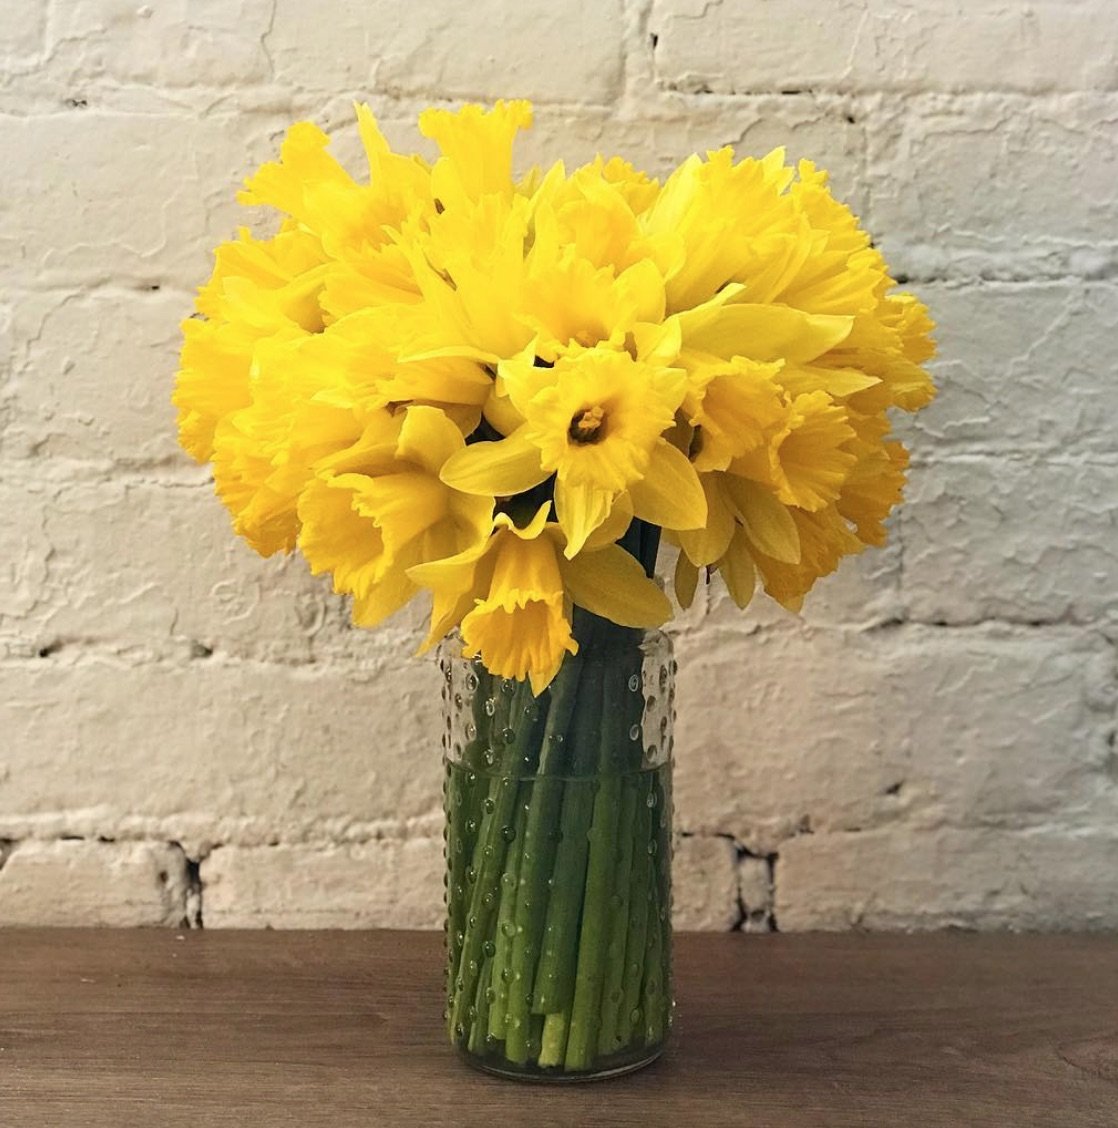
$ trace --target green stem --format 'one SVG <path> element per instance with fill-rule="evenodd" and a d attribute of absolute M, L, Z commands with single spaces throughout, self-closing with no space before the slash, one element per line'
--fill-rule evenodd
<path fill-rule="evenodd" d="M 482 1054 L 485 1049 L 485 1037 L 488 1026 L 488 1018 L 490 1006 L 489 995 L 493 965 L 492 960 L 487 957 L 484 961 L 475 991 L 472 1013 L 468 1013 L 470 1024 L 467 1046 L 470 1052 L 476 1055 Z"/>
<path fill-rule="evenodd" d="M 503 1040 L 506 1035 L 506 1020 L 509 991 L 510 967 L 516 898 L 520 866 L 521 852 L 516 844 L 522 841 L 526 822 L 524 809 L 522 803 L 516 811 L 513 841 L 507 853 L 506 868 L 500 879 L 501 887 L 500 903 L 497 919 L 492 980 L 496 995 L 489 1012 L 489 1031 L 495 1038 Z"/>
<path fill-rule="evenodd" d="M 671 954 L 671 904 L 670 869 L 671 843 L 669 831 L 671 804 L 670 779 L 659 772 L 653 779 L 655 805 L 651 812 L 652 820 L 651 842 L 655 844 L 652 871 L 655 878 L 657 947 L 655 952 L 656 960 L 649 967 L 650 976 L 646 980 L 646 1005 L 647 1041 L 653 1044 L 663 1039 L 667 1028 L 671 1003 L 669 988 L 669 973 Z"/>
<path fill-rule="evenodd" d="M 454 1002 L 450 1010 L 449 1023 L 452 1036 L 462 1037 L 466 1029 L 468 1007 L 477 983 L 485 940 L 490 936 L 491 926 L 500 893 L 500 876 L 504 869 L 507 846 L 505 828 L 511 825 L 520 787 L 517 775 L 525 750 L 532 748 L 535 726 L 524 718 L 518 709 L 530 689 L 526 683 L 516 683 L 510 707 L 510 719 L 520 717 L 520 722 L 504 751 L 504 761 L 501 774 L 491 778 L 489 793 L 483 805 L 484 812 L 473 856 L 473 880 L 462 948 L 454 980 Z"/>
<path fill-rule="evenodd" d="M 566 1049 L 569 1021 L 567 1010 L 561 1010 L 547 1015 L 545 1019 L 538 1063 L 541 1067 L 555 1067 L 563 1065 Z"/>
<path fill-rule="evenodd" d="M 646 800 L 654 781 L 654 775 L 638 776 L 638 804 L 636 810 L 634 834 L 636 844 L 633 861 L 632 883 L 628 916 L 623 995 L 620 1003 L 616 1039 L 620 1046 L 628 1045 L 633 1037 L 636 1020 L 633 1015 L 638 1016 L 645 970 L 650 884 L 652 877 L 652 861 L 647 848 L 651 840 L 652 816 Z"/>
<path fill-rule="evenodd" d="M 572 721 L 571 777 L 565 784 L 560 821 L 560 838 L 551 879 L 543 943 L 533 990 L 533 1012 L 552 1015 L 569 1007 L 573 996 L 580 914 L 582 910 L 589 842 L 588 837 L 594 806 L 592 774 L 596 766 L 602 714 L 601 686 L 592 679 L 585 679 L 579 694 L 578 708 Z"/>
<path fill-rule="evenodd" d="M 554 834 L 563 791 L 561 780 L 555 778 L 565 760 L 564 746 L 577 696 L 582 667 L 582 658 L 575 656 L 565 660 L 550 689 L 550 701 L 536 777 L 529 786 L 530 794 L 527 822 L 522 842 L 514 925 L 513 949 L 509 964 L 511 976 L 506 1016 L 506 1057 L 514 1063 L 523 1064 L 528 1060 L 530 1033 L 530 999 L 546 909 L 547 882 L 553 868 L 555 848 Z"/>
<path fill-rule="evenodd" d="M 511 695 L 499 692 L 497 679 L 475 663 L 472 671 L 478 680 L 471 707 L 476 734 L 463 751 L 461 762 L 470 767 L 467 773 L 447 771 L 447 836 L 448 870 L 447 878 L 449 983 L 452 990 L 459 971 L 472 892 L 467 879 L 468 870 L 474 865 L 478 834 L 484 820 L 484 802 L 492 789 L 491 764 L 496 761 L 498 751 L 497 736 L 507 725 Z M 492 715 L 488 711 L 487 700 L 492 702 Z"/>
<path fill-rule="evenodd" d="M 617 842 L 619 854 L 615 871 L 609 913 L 609 938 L 607 947 L 598 1042 L 598 1053 L 605 1055 L 622 1048 L 617 1039 L 617 1029 L 622 999 L 630 902 L 637 792 L 636 782 L 627 776 L 623 780 L 623 788 Z"/>
<path fill-rule="evenodd" d="M 447 787 L 459 784 L 466 798 L 455 805 L 448 790 L 451 979 L 448 1012 L 452 1040 L 473 1054 L 502 1054 L 513 1064 L 582 1074 L 663 1037 L 668 1019 L 666 964 L 670 950 L 666 831 L 659 822 L 670 801 L 667 782 L 656 771 L 643 772 L 640 634 L 576 610 L 574 629 L 582 650 L 564 662 L 550 688 L 536 700 L 526 684 L 503 682 L 482 672 L 472 709 L 476 734 L 469 731 L 461 765 L 477 771 L 472 789 L 469 770 L 452 773 Z M 656 530 L 634 521 L 624 543 L 645 566 L 655 558 Z M 498 703 L 492 715 L 483 706 L 489 696 Z"/>
<path fill-rule="evenodd" d="M 625 719 L 624 701 L 619 692 L 619 678 L 625 676 L 625 669 L 603 664 L 602 673 L 603 687 L 599 765 L 603 773 L 598 782 L 589 837 L 589 853 L 586 871 L 585 894 L 579 940 L 577 967 L 564 1067 L 569 1071 L 589 1069 L 597 1045 L 608 922 L 607 910 L 612 887 L 614 855 L 617 832 L 621 779 L 611 767 L 618 753 L 617 742 L 624 734 L 619 731 Z"/>
<path fill-rule="evenodd" d="M 646 1045 L 654 1045 L 663 1038 L 666 1014 L 663 984 L 663 930 L 666 922 L 661 916 L 662 906 L 656 883 L 652 885 L 653 895 L 649 902 L 649 941 L 643 990 L 644 1040 Z"/>

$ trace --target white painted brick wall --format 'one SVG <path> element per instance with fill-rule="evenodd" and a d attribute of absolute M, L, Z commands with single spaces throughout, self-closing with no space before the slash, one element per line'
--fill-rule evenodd
<path fill-rule="evenodd" d="M 1118 320 L 1118 37 L 1113 0 L 538 0 L 398 5 L 381 0 L 14 0 L 0 22 L 0 675 L 0 924 L 437 927 L 442 888 L 435 673 L 408 657 L 418 639 L 416 614 L 375 635 L 350 630 L 343 607 L 295 561 L 262 561 L 233 539 L 204 474 L 176 450 L 169 398 L 180 321 L 208 267 L 209 249 L 245 220 L 232 195 L 293 119 L 309 115 L 335 133 L 340 153 L 356 156 L 350 101 L 369 98 L 396 145 L 417 145 L 413 115 L 429 100 L 531 96 L 538 124 L 521 149 L 523 163 L 620 151 L 659 175 L 692 151 L 731 143 L 752 154 L 780 144 L 823 165 L 939 319 L 941 400 L 902 430 L 915 456 L 910 498 L 888 549 L 850 563 L 816 592 L 801 621 L 759 604 L 745 618 L 714 592 L 679 622 L 676 924 L 708 928 L 1118 928 L 1118 440 L 1118 380 L 1112 355 Z"/>

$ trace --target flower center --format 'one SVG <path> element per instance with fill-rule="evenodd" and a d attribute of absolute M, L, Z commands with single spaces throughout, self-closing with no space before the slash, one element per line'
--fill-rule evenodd
<path fill-rule="evenodd" d="M 596 443 L 602 440 L 605 435 L 604 409 L 600 406 L 592 406 L 584 409 L 572 417 L 568 433 L 571 440 L 578 444 L 584 445 Z"/>

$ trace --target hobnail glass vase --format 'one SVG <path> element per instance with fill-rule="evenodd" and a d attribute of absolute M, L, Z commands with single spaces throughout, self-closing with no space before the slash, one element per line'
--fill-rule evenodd
<path fill-rule="evenodd" d="M 449 638 L 439 652 L 444 680 L 447 950 L 447 1023 L 450 1041 L 471 1064 L 493 1073 L 530 1079 L 585 1080 L 635 1070 L 660 1055 L 671 1025 L 671 766 L 675 666 L 669 638 L 662 633 L 628 630 L 576 611 L 577 655 L 567 656 L 550 686 L 536 698 L 528 683 L 494 677 L 478 661 L 461 658 L 461 641 Z"/>

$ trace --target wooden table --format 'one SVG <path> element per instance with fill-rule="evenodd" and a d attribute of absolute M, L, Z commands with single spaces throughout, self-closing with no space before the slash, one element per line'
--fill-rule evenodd
<path fill-rule="evenodd" d="M 678 938 L 676 964 L 677 1023 L 674 1045 L 660 1062 L 639 1074 L 593 1085 L 539 1087 L 489 1078 L 464 1066 L 443 1043 L 440 938 L 437 934 L 0 930 L 0 1123 L 4 1128 L 276 1126 L 478 1125 L 487 1128 L 638 1125 L 882 1126 L 1117 1127 L 1118 1123 L 1118 936 L 685 935 Z"/>

